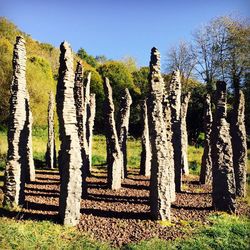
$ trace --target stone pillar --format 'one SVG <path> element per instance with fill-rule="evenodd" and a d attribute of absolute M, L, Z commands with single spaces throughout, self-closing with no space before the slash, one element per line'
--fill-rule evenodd
<path fill-rule="evenodd" d="M 240 90 L 238 94 L 235 95 L 235 102 L 234 107 L 231 124 L 232 148 L 233 146 L 233 162 L 235 175 L 236 187 L 236 195 L 242 197 L 246 197 L 246 185 L 247 163 L 247 146 L 246 139 L 245 116 L 245 100 L 243 92 Z"/>
<path fill-rule="evenodd" d="M 211 101 L 210 95 L 208 93 L 205 97 L 204 108 L 203 120 L 205 136 L 204 145 L 204 151 L 203 151 L 201 168 L 200 177 L 200 183 L 203 184 L 211 184 L 212 182 L 212 168 L 211 149 L 211 138 L 212 120 Z"/>
<path fill-rule="evenodd" d="M 149 137 L 148 119 L 147 110 L 147 100 L 144 100 L 144 101 L 141 107 L 142 114 L 141 114 L 143 126 L 143 131 L 141 139 L 141 144 L 142 148 L 140 166 L 140 175 L 150 176 L 151 166 L 151 149 Z"/>
<path fill-rule="evenodd" d="M 33 149 L 32 136 L 32 132 L 33 118 L 32 113 L 30 107 L 29 95 L 27 91 L 26 96 L 26 117 L 27 129 L 28 137 L 26 146 L 27 154 L 27 168 L 26 181 L 29 182 L 35 181 L 35 168 L 33 156 Z M 26 167 L 25 165 L 24 167 Z"/>
<path fill-rule="evenodd" d="M 91 153 L 90 152 L 90 133 L 91 135 L 90 128 L 90 123 L 91 123 L 90 119 L 91 115 L 90 98 L 90 88 L 91 76 L 91 72 L 89 72 L 87 77 L 85 81 L 84 103 L 84 125 L 85 123 L 84 137 L 85 143 L 84 141 L 85 147 L 85 157 L 84 161 L 86 166 L 85 167 L 87 175 L 90 176 L 91 174 L 90 170 L 91 168 L 91 161 L 90 157 Z"/>
<path fill-rule="evenodd" d="M 51 169 L 55 168 L 56 166 L 56 153 L 55 140 L 54 121 L 54 107 L 55 105 L 54 100 L 54 96 L 51 90 L 49 95 L 48 112 L 48 141 L 47 146 L 46 159 L 47 167 Z"/>
<path fill-rule="evenodd" d="M 130 107 L 132 103 L 132 99 L 128 89 L 126 87 L 125 91 L 125 95 L 122 98 L 120 105 L 120 110 L 118 114 L 118 119 L 117 130 L 119 141 L 119 143 L 122 155 L 123 160 L 122 173 L 122 179 L 127 178 L 127 139 L 129 128 L 129 127 Z"/>
<path fill-rule="evenodd" d="M 191 94 L 190 91 L 182 96 L 181 111 L 181 118 L 180 116 L 181 124 L 181 143 L 182 147 L 181 154 L 182 159 L 181 160 L 182 164 L 181 169 L 182 167 L 182 173 L 186 175 L 190 174 L 189 173 L 188 162 L 188 158 L 187 154 L 188 150 L 188 138 L 186 121 L 188 106 Z"/>
<path fill-rule="evenodd" d="M 170 215 L 171 197 L 169 168 L 170 164 L 169 157 L 169 152 L 167 147 L 166 126 L 163 117 L 163 108 L 162 104 L 163 100 L 164 82 L 161 75 L 160 68 L 160 54 L 156 48 L 152 48 L 151 53 L 149 83 L 148 111 L 149 134 L 152 153 L 151 168 L 150 191 L 150 206 L 152 217 L 157 220 L 170 220 Z"/>
<path fill-rule="evenodd" d="M 26 85 L 26 55 L 25 42 L 23 37 L 18 36 L 16 39 L 16 43 L 14 47 L 13 58 L 13 76 L 11 85 L 10 108 L 8 131 L 8 145 L 7 160 L 5 172 L 4 193 L 4 198 L 3 205 L 12 206 L 15 204 L 23 205 L 25 200 L 24 190 L 25 186 L 25 178 L 27 165 L 27 155 L 28 133 L 27 128 L 28 124 L 27 117 L 28 112 L 27 111 L 28 105 Z"/>
<path fill-rule="evenodd" d="M 74 97 L 74 83 L 73 60 L 73 54 L 69 44 L 67 42 L 63 42 L 60 46 L 61 53 L 60 58 L 59 76 L 58 80 L 56 100 L 57 104 L 57 111 L 59 122 L 59 130 L 61 145 L 59 155 L 59 162 L 61 177 L 61 181 L 59 203 L 59 216 L 63 223 L 64 224 L 74 226 L 79 222 L 80 216 L 80 206 L 82 190 L 82 180 L 81 169 L 82 163 L 80 142 L 78 132 L 76 113 L 76 105 Z"/>
<path fill-rule="evenodd" d="M 114 107 L 112 95 L 112 89 L 109 83 L 109 82 L 108 78 L 104 78 L 103 86 L 104 88 L 105 100 L 104 104 L 105 124 L 106 137 L 107 147 L 107 153 L 108 175 L 108 185 L 112 190 L 116 190 L 121 188 L 121 176 L 122 160 L 122 156 L 119 145 L 118 139 L 115 122 L 114 115 Z"/>
<path fill-rule="evenodd" d="M 213 119 L 212 131 L 211 135 L 212 143 L 212 164 L 213 184 L 212 199 L 213 205 L 216 210 L 231 212 L 235 212 L 235 180 L 233 164 L 233 154 L 230 135 L 229 126 L 228 122 L 226 120 L 227 113 L 226 106 L 226 82 L 218 81 L 216 85 L 216 101 L 217 99 L 215 116 Z"/>
<path fill-rule="evenodd" d="M 181 88 L 180 75 L 179 71 L 173 71 L 169 87 L 169 97 L 171 113 L 172 132 L 173 132 L 172 138 L 172 142 L 174 150 L 174 154 L 175 174 L 175 188 L 176 192 L 181 192 L 182 176 L 181 165 L 182 157 L 181 136 L 181 119 L 180 121 L 181 113 L 180 115 L 181 107 Z"/>
<path fill-rule="evenodd" d="M 96 103 L 95 94 L 91 94 L 90 97 L 90 114 L 88 126 L 89 126 L 89 158 L 89 163 L 90 171 L 91 173 L 92 165 L 92 150 L 93 134 L 94 123 L 96 111 Z"/>
<path fill-rule="evenodd" d="M 171 202 L 173 202 L 176 200 L 175 185 L 175 173 L 174 154 L 174 150 L 172 140 L 173 133 L 172 131 L 171 114 L 171 110 L 168 93 L 165 87 L 164 99 L 163 104 L 163 115 L 164 121 L 166 128 L 167 144 L 169 155 L 169 166 L 170 184 L 170 188 Z"/>

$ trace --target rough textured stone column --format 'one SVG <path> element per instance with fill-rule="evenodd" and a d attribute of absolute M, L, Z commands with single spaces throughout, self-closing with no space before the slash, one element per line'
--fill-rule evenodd
<path fill-rule="evenodd" d="M 59 165 L 61 169 L 61 182 L 59 202 L 59 215 L 64 225 L 75 225 L 79 222 L 80 216 L 80 205 L 82 190 L 82 181 L 81 168 L 82 164 L 80 143 L 78 135 L 78 131 L 76 113 L 76 106 L 74 98 L 74 83 L 73 60 L 73 54 L 69 44 L 67 42 L 63 42 L 60 46 L 61 53 L 60 56 L 59 79 L 58 79 L 56 100 L 57 104 L 57 112 L 59 120 L 59 128 L 61 144 L 59 155 Z"/>
<path fill-rule="evenodd" d="M 117 125 L 117 130 L 119 141 L 119 143 L 122 155 L 123 160 L 122 173 L 122 177 L 123 179 L 127 177 L 127 139 L 129 127 L 130 107 L 132 103 L 132 99 L 128 89 L 126 87 L 125 91 L 125 95 L 122 98 L 120 105 L 120 110 L 118 114 Z"/>
<path fill-rule="evenodd" d="M 8 129 L 8 147 L 6 168 L 5 172 L 4 193 L 4 200 L 3 205 L 8 205 L 12 206 L 15 204 L 23 205 L 25 200 L 24 194 L 25 180 L 25 175 L 26 169 L 24 168 L 24 164 L 27 163 L 27 150 L 26 146 L 28 142 L 27 119 L 27 108 L 28 102 L 26 98 L 26 55 L 25 42 L 22 37 L 18 36 L 16 39 L 16 43 L 14 47 L 13 58 L 13 76 L 11 86 L 10 107 L 10 111 Z"/>
<path fill-rule="evenodd" d="M 169 97 L 171 112 L 172 131 L 173 133 L 172 138 L 172 142 L 174 149 L 174 153 L 175 175 L 175 188 L 176 192 L 181 192 L 182 177 L 181 164 L 182 157 L 181 144 L 181 123 L 180 119 L 181 103 L 181 88 L 180 75 L 179 71 L 173 71 L 169 87 Z"/>
<path fill-rule="evenodd" d="M 216 210 L 231 212 L 235 212 L 235 180 L 233 164 L 233 154 L 230 135 L 229 126 L 228 122 L 226 120 L 227 113 L 226 106 L 226 83 L 219 81 L 216 85 L 216 101 L 217 99 L 215 118 L 214 116 L 211 136 L 212 140 L 212 158 L 213 184 L 212 199 L 213 205 Z"/>
<path fill-rule="evenodd" d="M 151 166 L 151 149 L 149 137 L 148 119 L 147 110 L 147 100 L 144 100 L 143 104 L 141 107 L 141 114 L 143 126 L 143 131 L 141 139 L 141 144 L 142 148 L 140 166 L 140 175 L 150 176 Z"/>
<path fill-rule="evenodd" d="M 175 173 L 174 154 L 174 150 L 172 140 L 173 133 L 172 130 L 171 115 L 171 111 L 169 99 L 168 94 L 166 88 L 165 89 L 163 105 L 163 115 L 164 121 L 166 128 L 167 144 L 169 155 L 169 165 L 170 185 L 170 190 L 171 200 L 173 203 L 176 199 L 175 186 Z"/>
<path fill-rule="evenodd" d="M 56 153 L 55 140 L 54 121 L 54 109 L 55 105 L 54 100 L 54 96 L 52 92 L 52 90 L 49 95 L 48 112 L 48 141 L 47 146 L 46 159 L 47 167 L 51 169 L 55 168 L 56 166 Z"/>
<path fill-rule="evenodd" d="M 30 107 L 29 95 L 27 91 L 26 93 L 26 117 L 27 129 L 28 137 L 26 146 L 27 154 L 27 166 L 24 166 L 24 168 L 27 168 L 26 179 L 27 182 L 30 182 L 35 181 L 35 168 L 33 156 L 33 149 L 32 136 L 32 132 L 33 118 L 32 113 Z"/>
<path fill-rule="evenodd" d="M 186 121 L 188 106 L 188 105 L 191 95 L 190 91 L 182 96 L 181 111 L 181 115 L 180 120 L 181 118 L 181 140 L 182 148 L 181 153 L 182 161 L 181 159 L 182 165 L 182 173 L 186 175 L 190 174 L 189 173 L 188 162 L 187 150 L 188 152 L 188 138 Z"/>
<path fill-rule="evenodd" d="M 109 82 L 108 78 L 104 78 L 104 82 L 103 83 L 105 98 L 104 107 L 105 121 L 105 125 L 107 148 L 107 153 L 108 175 L 108 185 L 111 189 L 116 190 L 120 188 L 121 188 L 121 176 L 122 160 L 122 156 L 119 145 L 118 139 L 115 122 L 114 115 L 114 107 L 112 95 L 112 89 L 109 83 Z"/>
<path fill-rule="evenodd" d="M 96 103 L 95 94 L 91 94 L 90 97 L 90 111 L 89 124 L 88 122 L 89 128 L 89 163 L 90 171 L 91 173 L 92 165 L 92 149 L 93 133 L 94 123 L 96 111 Z"/>
<path fill-rule="evenodd" d="M 200 176 L 200 183 L 203 184 L 211 184 L 212 182 L 212 168 L 211 149 L 211 138 L 212 120 L 211 101 L 210 95 L 208 94 L 205 96 L 204 107 L 203 122 L 204 126 L 205 138 L 204 145 L 204 149 L 202 157 L 201 171 Z"/>
<path fill-rule="evenodd" d="M 150 191 L 150 207 L 152 216 L 154 219 L 165 220 L 170 220 L 170 208 L 171 204 L 170 185 L 169 164 L 170 166 L 169 158 L 169 154 L 167 146 L 166 127 L 163 117 L 163 108 L 162 104 L 163 100 L 164 83 L 161 76 L 160 67 L 160 54 L 156 48 L 152 48 L 151 53 L 149 83 L 148 111 L 148 115 L 149 131 L 150 141 L 152 152 L 151 168 Z"/>
<path fill-rule="evenodd" d="M 233 146 L 233 161 L 235 174 L 236 188 L 236 195 L 242 197 L 246 196 L 246 183 L 247 161 L 247 146 L 246 139 L 245 116 L 245 100 L 243 92 L 239 90 L 239 93 L 235 95 L 235 102 L 232 119 L 231 124 L 232 148 Z"/>
<path fill-rule="evenodd" d="M 91 130 L 90 126 L 91 120 L 90 122 L 91 116 L 90 97 L 90 88 L 91 76 L 91 72 L 89 72 L 87 77 L 85 81 L 84 103 L 84 122 L 85 126 L 84 135 L 84 139 L 85 157 L 84 162 L 87 175 L 90 176 L 91 172 L 90 171 L 91 167 L 90 150 L 90 134 L 91 134 L 90 130 Z"/>

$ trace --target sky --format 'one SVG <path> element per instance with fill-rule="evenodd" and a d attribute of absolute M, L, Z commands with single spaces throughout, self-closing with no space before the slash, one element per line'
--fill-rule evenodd
<path fill-rule="evenodd" d="M 87 53 L 94 56 L 99 55 L 104 55 L 110 59 L 118 60 L 128 56 L 131 56 L 135 58 L 139 66 L 145 66 L 149 65 L 150 51 L 152 47 L 157 47 L 161 53 L 163 62 L 169 48 L 178 44 L 181 40 L 190 41 L 192 37 L 192 33 L 202 25 L 207 23 L 213 18 L 225 15 L 232 15 L 242 17 L 249 17 L 250 13 L 250 0 L 155 0 L 48 0 L 0 0 L 0 15 L 5 17 L 16 24 L 23 31 L 29 34 L 35 39 L 41 42 L 46 42 L 58 47 L 62 41 L 67 40 L 71 45 L 75 52 L 81 47 L 85 49 Z"/>

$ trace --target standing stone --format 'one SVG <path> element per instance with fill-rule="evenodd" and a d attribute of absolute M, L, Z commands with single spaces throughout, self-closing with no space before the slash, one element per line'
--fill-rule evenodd
<path fill-rule="evenodd" d="M 235 95 L 235 102 L 232 119 L 231 124 L 232 148 L 233 146 L 233 162 L 235 175 L 236 187 L 236 195 L 242 197 L 246 196 L 246 184 L 247 162 L 247 146 L 246 139 L 245 116 L 245 100 L 243 92 L 240 90 L 238 94 Z"/>
<path fill-rule="evenodd" d="M 63 42 L 60 46 L 61 53 L 60 56 L 59 79 L 58 79 L 56 100 L 57 104 L 57 111 L 59 122 L 59 129 L 61 144 L 59 155 L 59 165 L 61 168 L 60 175 L 61 173 L 61 181 L 59 203 L 59 215 L 63 223 L 64 224 L 74 226 L 79 222 L 80 216 L 80 207 L 82 188 L 81 166 L 82 164 L 80 143 L 78 135 L 78 131 L 76 113 L 76 104 L 74 98 L 74 83 L 73 60 L 73 54 L 69 44 L 67 42 Z"/>
<path fill-rule="evenodd" d="M 84 103 L 84 108 L 83 106 L 84 112 L 84 118 L 83 116 L 85 126 L 84 133 L 84 139 L 85 157 L 84 162 L 87 176 L 88 175 L 89 177 L 91 173 L 90 171 L 91 167 L 91 163 L 90 154 L 91 156 L 90 149 L 90 134 L 91 134 L 90 130 L 91 130 L 90 126 L 91 120 L 90 122 L 91 116 L 90 97 L 90 88 L 91 76 L 91 72 L 89 72 L 87 77 L 85 81 Z"/>
<path fill-rule="evenodd" d="M 173 71 L 169 87 L 169 98 L 171 113 L 172 133 L 173 131 L 172 140 L 172 144 L 174 149 L 175 179 L 175 191 L 177 192 L 181 192 L 182 176 L 182 168 L 181 170 L 182 156 L 181 135 L 182 135 L 181 130 L 181 113 L 180 115 L 181 107 L 181 86 L 180 75 L 179 71 Z"/>
<path fill-rule="evenodd" d="M 5 172 L 4 193 L 4 198 L 3 205 L 12 206 L 15 204 L 23 205 L 25 201 L 25 196 L 24 192 L 28 161 L 27 154 L 28 134 L 29 114 L 26 84 L 26 55 L 25 42 L 22 36 L 18 36 L 16 39 L 16 43 L 14 47 L 13 58 L 13 76 L 11 85 L 10 108 L 8 131 L 8 147 L 6 168 Z"/>
<path fill-rule="evenodd" d="M 33 156 L 33 149 L 32 136 L 32 132 L 33 118 L 32 113 L 30 107 L 29 95 L 27 91 L 26 94 L 26 121 L 27 125 L 28 141 L 26 145 L 27 155 L 27 167 L 26 165 L 27 170 L 26 177 L 26 181 L 29 182 L 35 181 L 35 168 Z"/>
<path fill-rule="evenodd" d="M 119 143 L 121 150 L 123 160 L 122 173 L 122 179 L 127 178 L 127 139 L 129 127 L 130 107 L 132 103 L 132 99 L 130 95 L 129 91 L 126 87 L 125 92 L 125 94 L 122 98 L 120 106 L 120 110 L 118 114 L 118 121 L 117 130 L 119 141 Z"/>
<path fill-rule="evenodd" d="M 147 102 L 145 99 L 141 108 L 142 114 L 141 114 L 143 126 L 143 131 L 141 139 L 141 144 L 142 148 L 140 166 L 140 175 L 148 176 L 149 177 L 150 176 L 151 166 L 151 149 L 149 137 L 148 119 L 147 110 Z"/>
<path fill-rule="evenodd" d="M 163 105 L 163 115 L 164 121 L 166 128 L 167 144 L 169 155 L 169 165 L 170 185 L 170 190 L 171 202 L 173 202 L 176 200 L 175 185 L 175 173 L 174 154 L 174 150 L 172 140 L 173 133 L 172 131 L 171 114 L 171 110 L 168 93 L 166 87 L 165 89 Z"/>
<path fill-rule="evenodd" d="M 182 147 L 181 154 L 182 159 L 181 160 L 182 164 L 181 169 L 182 167 L 182 173 L 186 175 L 190 174 L 189 173 L 188 162 L 187 150 L 188 152 L 188 138 L 186 121 L 188 106 L 191 94 L 189 91 L 188 93 L 184 94 L 182 99 L 181 108 L 181 118 L 180 116 L 181 122 L 181 143 Z"/>
<path fill-rule="evenodd" d="M 152 48 L 151 53 L 149 83 L 148 112 L 149 134 L 152 153 L 151 168 L 150 191 L 150 206 L 152 217 L 157 220 L 170 220 L 170 209 L 171 203 L 170 186 L 170 182 L 169 168 L 170 164 L 169 157 L 169 152 L 167 147 L 166 126 L 163 117 L 163 108 L 162 104 L 163 100 L 164 83 L 161 75 L 160 68 L 160 54 L 156 48 Z"/>
<path fill-rule="evenodd" d="M 89 144 L 89 163 L 90 171 L 91 173 L 92 165 L 92 150 L 93 134 L 94 122 L 95 118 L 96 108 L 96 103 L 95 94 L 91 94 L 90 97 L 90 114 L 88 126 L 89 126 L 89 140 L 88 138 Z"/>
<path fill-rule="evenodd" d="M 229 125 L 226 119 L 227 114 L 226 105 L 226 82 L 218 81 L 216 85 L 216 101 L 217 99 L 216 107 L 216 111 L 215 116 L 213 120 L 212 133 L 212 158 L 213 184 L 212 199 L 213 205 L 216 210 L 231 212 L 235 212 L 235 180 L 233 164 L 233 154 L 230 135 Z"/>
<path fill-rule="evenodd" d="M 116 190 L 121 188 L 121 176 L 122 160 L 122 156 L 119 145 L 118 139 L 115 122 L 114 115 L 114 107 L 112 95 L 112 89 L 109 83 L 108 77 L 107 79 L 105 76 L 103 84 L 105 97 L 104 107 L 105 121 L 106 140 L 107 144 L 107 153 L 108 175 L 108 185 L 112 190 Z"/>
<path fill-rule="evenodd" d="M 208 93 L 205 97 L 204 108 L 203 120 L 205 136 L 204 145 L 204 151 L 202 156 L 202 160 L 200 178 L 200 183 L 203 184 L 211 184 L 212 182 L 212 168 L 211 149 L 211 138 L 212 120 L 211 101 L 210 95 Z"/>
<path fill-rule="evenodd" d="M 46 159 L 47 167 L 51 169 L 55 168 L 56 166 L 56 153 L 55 140 L 54 121 L 54 105 L 55 107 L 54 100 L 54 96 L 52 92 L 52 90 L 49 95 L 48 112 L 48 141 L 47 146 Z"/>

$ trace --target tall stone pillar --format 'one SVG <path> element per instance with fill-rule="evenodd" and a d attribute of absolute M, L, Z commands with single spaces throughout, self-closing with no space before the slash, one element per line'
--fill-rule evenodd
<path fill-rule="evenodd" d="M 141 115 L 143 126 L 143 131 L 141 139 L 141 144 L 142 148 L 140 166 L 140 175 L 150 176 L 151 166 L 151 149 L 149 137 L 148 119 L 147 110 L 147 100 L 144 100 L 142 105 L 141 106 Z"/>
<path fill-rule="evenodd" d="M 160 53 L 156 48 L 152 48 L 151 53 L 149 83 L 148 111 L 149 134 L 152 153 L 151 168 L 150 191 L 150 207 L 152 216 L 154 219 L 165 220 L 170 220 L 170 215 L 171 197 L 169 167 L 170 163 L 169 158 L 170 157 L 167 145 L 166 126 L 163 117 L 163 108 L 162 104 L 163 100 L 164 82 L 161 75 L 160 68 Z"/>
<path fill-rule="evenodd" d="M 173 132 L 172 137 L 172 142 L 174 150 L 174 154 L 175 174 L 175 188 L 176 192 L 181 192 L 182 178 L 182 168 L 181 170 L 182 156 L 181 135 L 182 135 L 181 130 L 181 113 L 180 115 L 181 109 L 181 86 L 180 75 L 179 71 L 173 71 L 169 87 L 169 97 L 171 113 L 172 131 Z"/>
<path fill-rule="evenodd" d="M 186 119 L 187 115 L 188 105 L 191 95 L 190 91 L 182 96 L 181 111 L 181 119 L 180 117 L 181 123 L 181 140 L 182 148 L 181 153 L 182 161 L 181 159 L 182 165 L 182 173 L 186 175 L 190 174 L 189 173 L 188 162 L 188 141 L 187 126 Z"/>
<path fill-rule="evenodd" d="M 127 139 L 129 127 L 130 107 L 132 103 L 132 99 L 128 89 L 126 87 L 125 91 L 125 95 L 122 98 L 120 106 L 120 110 L 118 114 L 117 127 L 117 131 L 118 135 L 119 143 L 121 150 L 123 160 L 122 173 L 122 177 L 123 179 L 127 177 Z"/>
<path fill-rule="evenodd" d="M 169 166 L 170 184 L 170 188 L 171 202 L 173 202 L 176 200 L 175 185 L 175 173 L 174 154 L 174 150 L 172 140 L 173 133 L 172 130 L 171 111 L 171 110 L 168 93 L 166 87 L 164 92 L 163 111 L 163 115 L 164 121 L 166 128 L 167 144 L 169 155 Z"/>
<path fill-rule="evenodd" d="M 55 140 L 54 121 L 54 107 L 55 105 L 54 100 L 54 96 L 51 90 L 49 95 L 48 112 L 48 139 L 46 157 L 46 161 L 48 168 L 52 169 L 56 167 L 56 153 Z"/>
<path fill-rule="evenodd" d="M 204 151 L 203 151 L 201 168 L 200 177 L 200 183 L 203 184 L 211 184 L 212 182 L 212 168 L 211 149 L 211 138 L 212 120 L 211 101 L 210 95 L 208 93 L 205 97 L 204 105 L 204 109 L 203 120 L 205 136 L 204 145 Z"/>
<path fill-rule="evenodd" d="M 90 114 L 88 126 L 89 126 L 89 140 L 88 138 L 89 144 L 89 163 L 90 171 L 91 173 L 92 165 L 92 150 L 93 134 L 94 123 L 96 111 L 96 103 L 95 94 L 91 94 L 90 97 Z"/>
<path fill-rule="evenodd" d="M 247 163 L 247 146 L 246 139 L 245 116 L 245 100 L 243 92 L 240 90 L 238 94 L 235 95 L 235 102 L 234 107 L 231 124 L 232 148 L 233 146 L 233 162 L 235 175 L 236 187 L 236 195 L 242 197 L 246 197 L 246 185 Z"/>
<path fill-rule="evenodd" d="M 63 223 L 64 224 L 74 226 L 79 222 L 80 216 L 80 206 L 82 190 L 82 180 L 81 169 L 82 163 L 80 142 L 78 132 L 76 113 L 76 105 L 74 97 L 74 83 L 73 60 L 73 54 L 69 44 L 67 42 L 63 42 L 60 46 L 61 53 L 60 56 L 59 79 L 58 79 L 56 100 L 57 104 L 57 111 L 59 122 L 59 129 L 61 144 L 59 155 L 59 165 L 61 168 L 61 181 L 59 203 L 59 215 Z"/>
<path fill-rule="evenodd" d="M 33 118 L 32 113 L 30 107 L 30 101 L 28 91 L 26 94 L 26 118 L 28 138 L 26 146 L 27 154 L 27 164 L 26 169 L 27 167 L 26 181 L 29 182 L 35 181 L 35 168 L 33 156 L 33 149 L 32 136 L 32 132 Z"/>
<path fill-rule="evenodd" d="M 26 85 L 26 55 L 25 42 L 22 36 L 18 36 L 16 39 L 16 43 L 14 47 L 13 58 L 13 76 L 11 85 L 10 108 L 8 131 L 8 145 L 7 160 L 5 172 L 4 193 L 4 200 L 3 205 L 13 206 L 14 204 L 23 205 L 25 201 L 25 197 L 24 192 L 28 161 L 27 157 L 28 131 L 28 123 L 27 116 L 29 119 L 29 115 Z"/>
<path fill-rule="evenodd" d="M 117 190 L 121 188 L 121 176 L 122 160 L 122 156 L 119 145 L 114 116 L 114 107 L 112 95 L 112 89 L 109 83 L 109 82 L 108 78 L 104 78 L 103 86 L 104 88 L 105 100 L 104 105 L 105 123 L 105 127 L 107 147 L 107 153 L 108 175 L 108 186 L 113 190 Z"/>
<path fill-rule="evenodd" d="M 227 123 L 226 118 L 227 114 L 226 105 L 226 82 L 218 81 L 216 85 L 216 101 L 217 99 L 215 116 L 213 119 L 212 134 L 212 161 L 213 181 L 212 202 L 215 209 L 218 210 L 230 212 L 235 212 L 235 180 L 233 164 L 233 154 L 228 121 Z"/>

